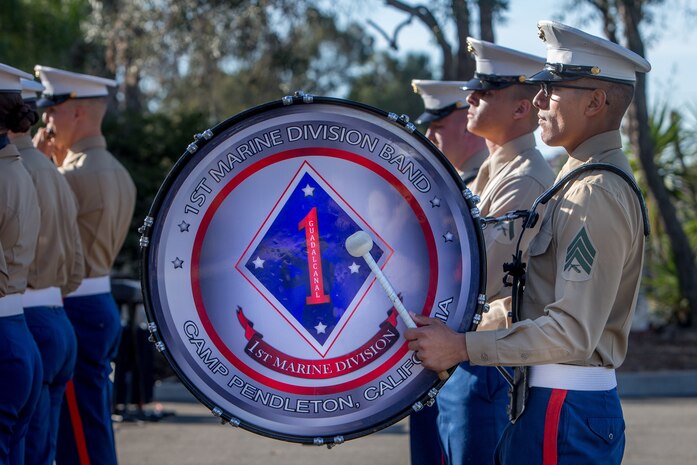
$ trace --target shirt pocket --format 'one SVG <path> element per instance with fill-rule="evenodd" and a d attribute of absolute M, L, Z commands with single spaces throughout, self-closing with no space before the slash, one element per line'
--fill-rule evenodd
<path fill-rule="evenodd" d="M 528 248 L 528 256 L 538 256 L 544 254 L 548 249 L 552 241 L 553 233 L 550 222 L 549 221 L 542 224 L 539 231 L 531 241 Z"/>

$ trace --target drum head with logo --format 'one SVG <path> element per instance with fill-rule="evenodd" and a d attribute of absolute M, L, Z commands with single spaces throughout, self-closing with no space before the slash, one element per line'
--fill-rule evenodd
<path fill-rule="evenodd" d="M 438 318 L 457 331 L 470 330 L 481 309 L 484 280 L 484 260 L 480 226 L 458 175 L 439 152 L 404 119 L 346 100 L 298 96 L 251 109 L 198 136 L 169 174 L 143 227 L 143 282 L 152 331 L 160 349 L 192 392 L 226 422 L 275 438 L 305 443 L 332 444 L 374 432 L 433 402 L 439 383 L 436 373 L 423 368 L 403 337 L 405 326 L 364 258 L 348 254 L 344 241 L 356 231 L 366 231 L 373 242 L 370 254 L 409 311 Z"/>

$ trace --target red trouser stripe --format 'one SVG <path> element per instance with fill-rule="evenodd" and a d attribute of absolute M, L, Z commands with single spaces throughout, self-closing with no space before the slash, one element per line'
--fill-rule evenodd
<path fill-rule="evenodd" d="M 553 389 L 551 393 L 547 408 L 545 420 L 543 446 L 543 465 L 557 465 L 558 459 L 557 448 L 558 432 L 561 410 L 568 390 Z"/>
<path fill-rule="evenodd" d="M 80 463 L 80 465 L 90 465 L 90 461 L 88 455 L 85 436 L 81 419 L 79 412 L 74 385 L 72 380 L 69 380 L 66 386 L 65 396 L 69 410 L 71 422 L 73 430 Z"/>

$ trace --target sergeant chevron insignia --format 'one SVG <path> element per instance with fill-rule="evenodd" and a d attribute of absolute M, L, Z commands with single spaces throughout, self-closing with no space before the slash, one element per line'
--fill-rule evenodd
<path fill-rule="evenodd" d="M 597 253 L 584 225 L 571 242 L 566 251 L 565 261 L 562 276 L 565 279 L 572 281 L 583 281 L 590 278 L 593 267 L 594 259 Z"/>

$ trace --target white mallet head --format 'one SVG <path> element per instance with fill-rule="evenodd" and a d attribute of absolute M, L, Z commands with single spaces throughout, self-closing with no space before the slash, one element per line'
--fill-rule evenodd
<path fill-rule="evenodd" d="M 350 255 L 357 257 L 361 257 L 369 253 L 373 246 L 373 240 L 367 232 L 360 230 L 348 237 L 345 243 L 345 246 Z"/>

